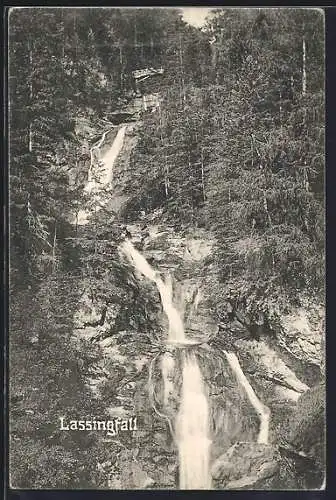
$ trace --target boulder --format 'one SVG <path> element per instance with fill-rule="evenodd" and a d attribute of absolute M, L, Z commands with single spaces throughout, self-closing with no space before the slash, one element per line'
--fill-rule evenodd
<path fill-rule="evenodd" d="M 111 346 L 114 342 L 114 339 L 112 337 L 108 337 L 100 341 L 99 345 L 102 347 L 107 347 Z"/>
<path fill-rule="evenodd" d="M 283 460 L 277 446 L 245 442 L 240 442 L 232 446 L 224 453 L 212 464 L 211 470 L 214 486 L 218 489 L 251 490 L 262 489 L 287 489 L 295 486 L 296 482 L 294 473 L 288 465 L 288 461 Z"/>
<path fill-rule="evenodd" d="M 321 383 L 310 389 L 300 397 L 297 404 L 294 412 L 288 420 L 288 425 L 284 425 L 282 436 L 285 441 L 294 447 L 298 451 L 312 458 L 315 462 L 316 468 L 320 469 L 321 473 L 325 473 L 325 460 L 326 462 L 325 452 L 325 384 Z"/>
<path fill-rule="evenodd" d="M 278 336 L 278 343 L 285 353 L 295 360 L 299 360 L 300 363 L 312 370 L 313 367 L 318 368 L 321 374 L 324 369 L 325 349 L 324 345 L 325 333 L 325 310 L 323 306 L 308 303 L 301 307 L 293 309 L 290 313 L 281 317 L 281 332 Z M 315 383 L 317 378 L 315 374 Z"/>
<path fill-rule="evenodd" d="M 262 397 L 267 399 L 268 403 L 281 400 L 286 401 L 292 400 L 296 402 L 302 393 L 303 394 L 309 387 L 299 379 L 291 368 L 289 368 L 280 356 L 278 352 L 271 347 L 264 341 L 254 341 L 239 339 L 235 343 L 243 370 L 249 378 L 258 379 L 260 387 L 263 393 Z"/>

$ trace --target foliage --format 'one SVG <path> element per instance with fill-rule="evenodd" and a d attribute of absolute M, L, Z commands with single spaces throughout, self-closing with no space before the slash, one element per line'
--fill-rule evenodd
<path fill-rule="evenodd" d="M 182 35 L 177 33 L 180 64 L 171 69 L 171 61 L 166 53 L 167 70 L 179 75 L 174 85 L 162 88 L 162 100 L 159 112 L 145 116 L 145 126 L 135 152 L 134 183 L 127 187 L 130 207 L 135 213 L 160 207 L 164 209 L 168 220 L 191 226 L 205 226 L 212 230 L 218 243 L 214 260 L 223 285 L 236 287 L 241 294 L 248 291 L 247 297 L 261 291 L 265 298 L 286 296 L 285 301 L 294 300 L 299 292 L 323 296 L 324 279 L 324 106 L 323 49 L 323 16 L 316 10 L 219 9 L 209 19 L 206 31 L 188 35 L 189 42 L 198 36 L 200 59 L 206 56 L 211 68 L 206 81 L 194 77 L 199 68 Z M 303 60 L 303 43 L 307 57 Z M 208 44 L 203 40 L 206 32 Z M 209 46 L 213 55 L 209 59 Z"/>
<path fill-rule="evenodd" d="M 11 482 L 13 487 L 27 488 L 31 487 L 40 488 L 46 487 L 61 488 L 86 487 L 91 488 L 98 484 L 98 477 L 95 468 L 100 455 L 98 438 L 96 433 L 67 432 L 60 430 L 60 417 L 65 415 L 67 419 L 81 419 L 85 415 L 95 417 L 104 416 L 104 403 L 94 399 L 86 384 L 87 378 L 100 356 L 99 350 L 85 345 L 75 345 L 72 335 L 72 317 L 79 296 L 73 281 L 69 284 L 69 275 L 56 280 L 48 279 L 33 298 L 26 290 L 21 291 L 11 303 L 10 314 L 10 389 L 9 393 L 10 411 L 10 448 Z M 67 296 L 67 310 L 62 306 Z"/>

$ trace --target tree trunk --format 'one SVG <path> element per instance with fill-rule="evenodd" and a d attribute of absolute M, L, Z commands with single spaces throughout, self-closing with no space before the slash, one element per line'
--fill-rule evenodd
<path fill-rule="evenodd" d="M 203 146 L 201 149 L 201 175 L 202 191 L 203 199 L 204 203 L 206 201 L 205 188 L 205 177 L 204 170 L 203 153 Z"/>
<path fill-rule="evenodd" d="M 137 29 L 136 18 L 134 21 L 134 46 L 136 53 L 137 51 Z"/>
<path fill-rule="evenodd" d="M 54 232 L 54 236 L 52 254 L 52 273 L 54 274 L 56 271 L 57 266 L 56 263 L 56 253 L 57 235 L 57 230 L 56 221 L 55 223 Z"/>
<path fill-rule="evenodd" d="M 32 124 L 30 121 L 29 125 L 28 134 L 29 138 L 28 143 L 28 149 L 30 153 L 32 152 L 33 148 L 33 142 L 32 138 L 33 134 L 32 128 Z"/>
<path fill-rule="evenodd" d="M 165 190 L 166 198 L 168 198 L 169 194 L 169 173 L 167 161 L 167 156 L 165 153 Z"/>
<path fill-rule="evenodd" d="M 167 199 L 169 195 L 169 175 L 167 161 L 167 155 L 165 152 L 164 171 L 164 177 L 165 193 Z M 160 137 L 161 145 L 164 149 L 163 135 L 162 134 L 163 123 L 162 116 L 161 107 L 159 104 L 159 111 L 160 131 Z"/>
<path fill-rule="evenodd" d="M 291 83 L 291 89 L 292 99 L 294 96 L 294 78 L 292 74 L 290 81 Z"/>
<path fill-rule="evenodd" d="M 29 93 L 30 105 L 32 104 L 33 96 L 33 46 L 31 40 L 28 41 L 29 59 L 30 72 L 29 85 Z M 31 118 L 30 116 L 30 120 L 28 128 L 28 149 L 30 153 L 32 152 L 33 148 L 33 132 Z"/>
<path fill-rule="evenodd" d="M 306 40 L 304 36 L 303 35 L 302 46 L 302 95 L 304 96 L 306 95 L 307 87 L 307 83 L 306 64 Z"/>
<path fill-rule="evenodd" d="M 78 231 L 78 213 L 79 213 L 77 209 L 76 210 L 75 225 L 75 231 L 77 237 Z"/>
<path fill-rule="evenodd" d="M 119 49 L 119 53 L 120 71 L 120 87 L 122 90 L 123 86 L 123 60 L 122 47 L 120 44 Z"/>
<path fill-rule="evenodd" d="M 151 56 L 153 59 L 154 51 L 154 42 L 152 36 L 151 38 L 150 44 L 151 48 Z"/>
<path fill-rule="evenodd" d="M 272 222 L 268 209 L 268 205 L 265 191 L 263 194 L 263 202 L 264 208 L 266 212 L 270 226 L 272 226 Z"/>
<path fill-rule="evenodd" d="M 94 255 L 98 254 L 97 253 L 97 207 L 96 202 L 95 200 L 95 205 L 94 209 L 95 215 L 95 221 L 94 244 Z"/>
<path fill-rule="evenodd" d="M 279 114 L 280 128 L 280 132 L 282 136 L 282 125 L 283 119 L 282 100 L 282 94 L 280 90 L 279 95 Z"/>
<path fill-rule="evenodd" d="M 213 42 L 211 45 L 211 62 L 213 74 L 215 75 L 215 79 L 216 81 L 217 69 L 217 53 L 216 44 L 216 40 L 215 38 Z"/>
<path fill-rule="evenodd" d="M 181 80 L 182 90 L 182 98 L 183 102 L 182 104 L 186 102 L 185 85 L 184 76 L 183 63 L 182 44 L 182 39 L 181 34 L 179 39 L 180 43 L 180 51 L 179 49 L 180 63 Z"/>
<path fill-rule="evenodd" d="M 303 181 L 305 190 L 308 192 L 310 191 L 310 186 L 308 174 L 306 160 L 304 163 L 303 176 Z"/>

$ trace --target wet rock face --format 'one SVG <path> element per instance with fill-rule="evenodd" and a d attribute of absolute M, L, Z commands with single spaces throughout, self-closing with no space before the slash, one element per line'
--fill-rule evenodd
<path fill-rule="evenodd" d="M 245 490 L 268 489 L 290 489 L 298 486 L 294 477 L 294 472 L 282 458 L 276 446 L 252 443 L 244 443 L 240 442 L 232 446 L 215 461 L 212 466 L 212 474 L 214 485 L 217 489 Z"/>
<path fill-rule="evenodd" d="M 245 372 L 251 377 L 273 383 L 273 393 L 265 394 L 265 398 L 270 401 L 274 400 L 277 401 L 281 400 L 286 401 L 297 401 L 300 395 L 304 393 L 308 388 L 284 362 L 279 354 L 266 343 L 262 341 L 255 341 L 237 340 L 235 346 L 238 350 L 240 359 L 242 363 Z"/>
<path fill-rule="evenodd" d="M 270 442 L 277 442 L 282 437 L 284 428 L 288 425 L 287 423 L 291 418 L 299 399 L 309 388 L 284 361 L 282 355 L 275 349 L 264 341 L 259 341 L 243 340 L 241 339 L 235 342 L 235 347 L 239 361 L 245 374 L 261 401 L 269 408 L 271 413 L 270 422 Z"/>
<path fill-rule="evenodd" d="M 259 421 L 255 411 L 249 401 L 245 392 L 237 380 L 224 355 L 214 350 L 210 349 L 206 354 L 200 354 L 200 362 L 207 387 L 210 407 L 210 420 L 212 441 L 211 452 L 211 459 L 216 460 L 220 454 L 226 450 L 237 441 L 256 441 L 259 430 Z"/>
<path fill-rule="evenodd" d="M 303 462 L 301 471 L 297 460 L 284 455 L 277 445 L 282 439 L 297 451 L 302 451 L 313 458 L 313 463 L 320 471 L 324 468 L 323 453 L 323 438 L 318 433 L 318 427 L 323 428 L 323 400 L 314 392 L 311 399 L 307 374 L 308 366 L 319 371 L 323 355 L 322 319 L 324 310 L 305 305 L 281 317 L 282 330 L 276 338 L 262 337 L 258 341 L 235 336 L 229 341 L 230 332 L 224 329 L 222 347 L 236 353 L 243 371 L 258 397 L 271 411 L 269 445 L 256 444 L 260 425 L 258 416 L 218 346 L 211 342 L 192 347 L 198 359 L 208 396 L 210 414 L 211 454 L 213 484 L 216 489 L 294 489 L 307 487 L 311 473 Z M 105 357 L 104 367 L 108 374 L 105 386 L 105 397 L 109 402 L 112 414 L 138 414 L 140 429 L 132 441 L 122 443 L 129 448 L 120 454 L 120 463 L 126 465 L 110 478 L 110 488 L 160 489 L 178 487 L 177 450 L 165 414 L 173 425 L 180 406 L 182 353 L 181 349 L 168 356 L 164 342 L 168 326 L 164 312 L 160 308 L 160 299 L 156 286 L 140 275 L 136 275 L 141 297 L 146 299 L 146 308 L 149 312 L 139 329 L 139 313 L 133 318 L 133 305 L 129 303 L 129 311 L 109 305 L 103 334 L 99 334 L 102 340 L 106 334 L 112 336 L 99 342 Z M 192 339 L 214 337 L 218 340 L 218 325 L 211 317 L 207 301 L 207 293 L 213 284 L 206 261 L 213 245 L 207 234 L 188 237 L 148 220 L 142 224 L 127 224 L 127 236 L 163 279 L 170 270 L 176 279 L 173 283 L 174 305 L 183 318 L 186 334 Z M 84 321 L 98 319 L 102 311 L 94 309 L 88 296 Z M 149 344 L 146 335 L 158 319 L 163 333 L 156 328 Z M 157 309 L 150 309 L 149 304 L 157 304 Z M 132 315 L 132 322 L 125 322 Z M 317 409 L 310 413 L 311 406 Z M 132 453 L 138 447 L 138 453 Z"/>
<path fill-rule="evenodd" d="M 266 340 L 269 347 L 276 352 L 278 357 L 282 359 L 283 363 L 288 367 L 305 386 L 312 387 L 324 379 L 325 351 L 324 343 L 325 333 L 325 310 L 323 306 L 315 303 L 306 301 L 301 298 L 301 306 L 294 308 L 287 314 L 279 314 L 279 327 L 277 333 L 276 338 Z"/>
<path fill-rule="evenodd" d="M 282 334 L 280 340 L 285 348 L 294 356 L 304 362 L 322 367 L 324 356 L 324 326 L 325 310 L 322 306 L 318 306 L 313 304 L 304 304 L 305 307 L 298 308 L 287 315 L 282 316 L 281 320 L 282 328 Z"/>
<path fill-rule="evenodd" d="M 192 347 L 192 352 L 195 352 L 204 382 L 209 404 L 209 430 L 211 437 L 211 461 L 215 459 L 237 441 L 256 441 L 259 431 L 259 420 L 257 415 L 231 369 L 224 355 L 204 344 Z M 176 349 L 173 353 L 173 368 L 167 361 L 167 353 L 171 358 L 171 353 L 164 352 L 159 355 L 153 367 L 153 381 L 155 397 L 157 407 L 161 414 L 167 414 L 174 425 L 181 401 L 181 390 L 182 370 L 184 355 L 184 349 Z"/>
<path fill-rule="evenodd" d="M 291 417 L 288 421 L 288 425 L 284 425 L 283 430 L 283 438 L 297 450 L 314 459 L 318 468 L 323 471 L 325 467 L 325 454 L 324 452 L 325 444 L 325 384 L 321 383 L 310 389 L 298 399 L 298 403 Z"/>

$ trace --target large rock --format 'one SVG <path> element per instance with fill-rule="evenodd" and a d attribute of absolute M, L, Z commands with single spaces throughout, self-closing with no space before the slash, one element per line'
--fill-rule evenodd
<path fill-rule="evenodd" d="M 75 327 L 82 327 L 84 323 L 86 323 L 98 321 L 101 316 L 101 308 L 95 303 L 91 297 L 89 292 L 85 291 L 81 297 L 78 306 L 78 308 L 74 316 L 74 321 Z"/>
<path fill-rule="evenodd" d="M 286 315 L 282 316 L 281 321 L 282 331 L 279 339 L 285 349 L 286 349 L 294 356 L 306 363 L 311 363 L 321 367 L 323 366 L 325 353 L 324 352 L 324 333 L 325 310 L 321 305 L 311 304 L 305 304 L 304 307 L 297 308 Z"/>
<path fill-rule="evenodd" d="M 296 482 L 294 472 L 282 458 L 280 453 L 276 446 L 253 443 L 237 443 L 232 446 L 213 463 L 211 469 L 214 485 L 217 489 L 246 490 L 267 489 L 284 489 L 295 488 Z"/>
<path fill-rule="evenodd" d="M 270 402 L 282 400 L 285 401 L 297 401 L 301 394 L 308 390 L 308 386 L 297 377 L 293 370 L 288 367 L 277 352 L 263 341 L 253 341 L 240 339 L 235 342 L 235 346 L 238 350 L 238 357 L 242 365 L 243 370 L 246 374 L 248 378 L 258 379 L 261 387 L 265 389 L 264 396 Z"/>
<path fill-rule="evenodd" d="M 310 389 L 298 399 L 298 403 L 291 417 L 288 421 L 288 425 L 284 425 L 283 431 L 282 435 L 286 442 L 290 443 L 295 449 L 314 459 L 316 465 L 324 474 L 325 462 L 326 458 L 325 453 L 325 399 L 326 395 L 325 390 L 325 384 L 321 383 Z"/>

